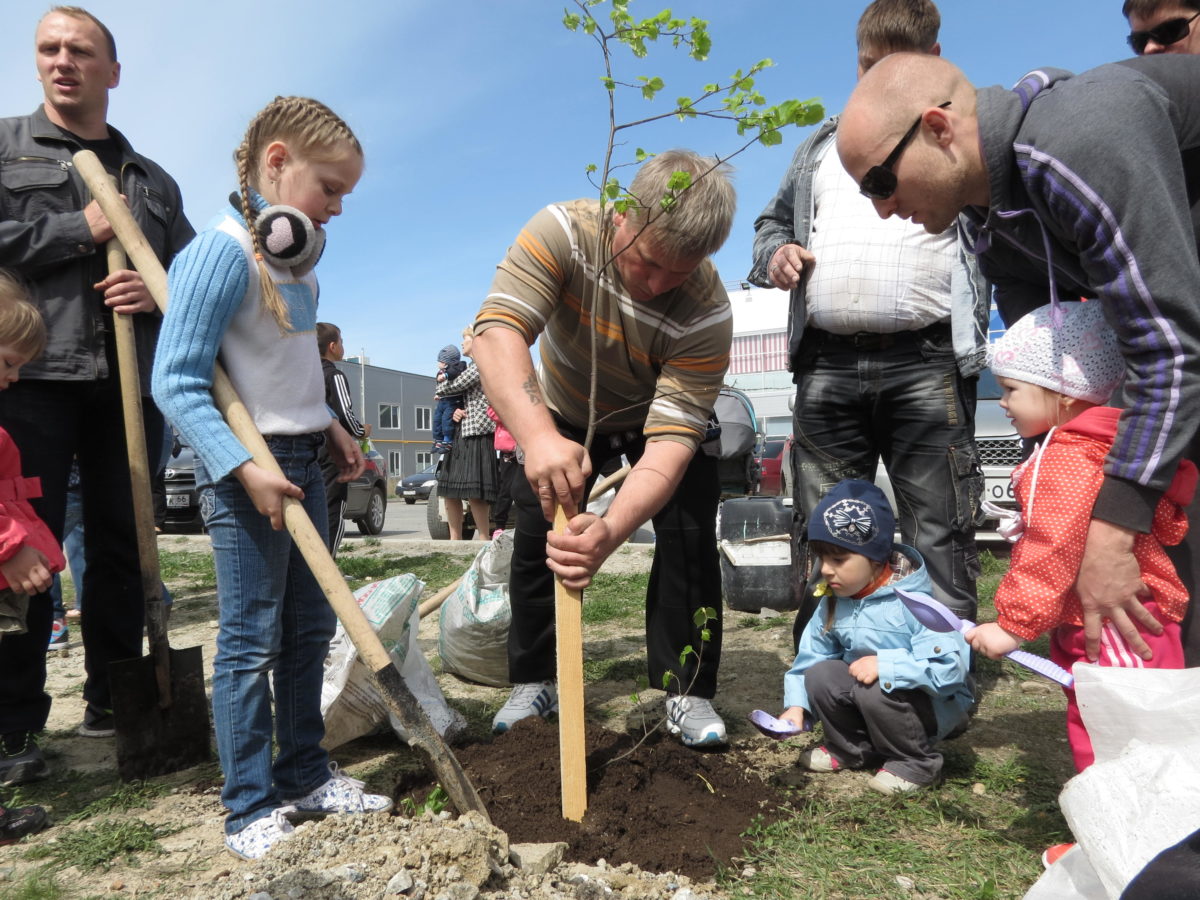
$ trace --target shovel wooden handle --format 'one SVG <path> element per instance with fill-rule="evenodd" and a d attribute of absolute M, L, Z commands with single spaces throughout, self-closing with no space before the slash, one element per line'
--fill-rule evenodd
<path fill-rule="evenodd" d="M 131 317 L 114 311 L 112 315 L 132 491 L 132 499 L 150 653 L 153 658 L 159 707 L 166 710 L 172 703 L 169 644 L 167 639 L 151 489 L 134 327 Z M 120 241 L 114 237 L 106 245 L 107 267 L 109 274 L 127 268 L 127 259 Z"/>
<path fill-rule="evenodd" d="M 283 507 L 284 523 L 359 654 L 374 677 L 384 701 L 408 731 L 411 745 L 426 757 L 432 771 L 460 812 L 474 810 L 490 821 L 485 806 L 459 764 L 399 674 L 385 648 L 362 611 L 300 501 L 285 496 Z M 95 154 L 85 150 L 75 154 L 72 161 L 129 254 L 160 310 L 165 312 L 168 300 L 166 273 Z M 216 404 L 239 441 L 251 454 L 256 465 L 283 477 L 282 471 L 222 367 L 215 364 L 212 393 Z"/>

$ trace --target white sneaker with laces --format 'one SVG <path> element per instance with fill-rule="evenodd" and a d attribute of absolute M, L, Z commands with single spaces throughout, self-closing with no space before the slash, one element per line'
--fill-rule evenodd
<path fill-rule="evenodd" d="M 558 698 L 556 684 L 551 681 L 516 684 L 511 695 L 493 719 L 492 728 L 493 733 L 499 734 L 509 730 L 517 721 L 537 715 L 545 718 L 558 710 Z"/>
<path fill-rule="evenodd" d="M 392 809 L 393 803 L 391 799 L 382 795 L 370 794 L 363 791 L 364 783 L 339 771 L 337 763 L 330 763 L 330 779 L 303 797 L 284 800 L 300 818 L 315 818 L 333 814 L 357 814 L 386 812 Z"/>
<path fill-rule="evenodd" d="M 244 860 L 256 860 L 262 857 L 278 842 L 290 838 L 295 830 L 286 817 L 290 813 L 294 812 L 293 807 L 285 806 L 274 810 L 267 816 L 256 820 L 239 831 L 225 837 L 225 847 L 230 853 Z"/>
<path fill-rule="evenodd" d="M 714 709 L 710 700 L 686 695 L 668 696 L 665 702 L 668 731 L 681 737 L 682 742 L 689 747 L 714 747 L 727 745 L 728 741 L 724 722 Z"/>

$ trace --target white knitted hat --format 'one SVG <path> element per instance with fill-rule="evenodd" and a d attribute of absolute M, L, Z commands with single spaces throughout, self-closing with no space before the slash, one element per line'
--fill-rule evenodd
<path fill-rule="evenodd" d="M 1061 394 L 1098 404 L 1106 403 L 1123 378 L 1125 366 L 1116 334 L 1104 319 L 1101 303 L 1096 299 L 1088 302 L 1070 301 L 1059 303 L 1057 321 L 1051 305 L 1040 307 L 1020 319 L 989 348 L 989 363 L 993 374 L 1038 385 Z"/>

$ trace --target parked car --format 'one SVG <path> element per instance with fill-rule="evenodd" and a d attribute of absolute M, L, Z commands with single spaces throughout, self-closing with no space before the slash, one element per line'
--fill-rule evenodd
<path fill-rule="evenodd" d="M 790 438 L 781 435 L 765 437 L 759 454 L 760 478 L 758 494 L 764 496 L 779 496 L 784 495 L 784 482 L 782 472 L 782 463 L 785 456 L 785 446 L 789 446 Z M 786 495 L 790 497 L 790 489 Z"/>
<path fill-rule="evenodd" d="M 413 505 L 419 500 L 428 500 L 432 489 L 436 484 L 436 477 L 437 463 L 435 462 L 419 472 L 405 477 L 398 481 L 395 488 L 396 496 L 402 498 L 406 504 Z"/>
<path fill-rule="evenodd" d="M 376 535 L 382 532 L 385 522 L 387 503 L 387 475 L 386 466 L 383 456 L 375 450 L 371 450 L 364 454 L 366 467 L 362 475 L 347 484 L 347 500 L 343 518 L 355 521 L 360 533 L 368 535 Z"/>
<path fill-rule="evenodd" d="M 192 448 L 185 444 L 180 444 L 167 463 L 164 474 L 166 511 L 163 530 L 198 533 L 204 530 L 200 509 L 200 500 L 195 477 L 195 457 Z"/>

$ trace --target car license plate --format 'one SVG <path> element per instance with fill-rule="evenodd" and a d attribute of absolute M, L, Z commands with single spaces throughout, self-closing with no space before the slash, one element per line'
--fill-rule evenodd
<path fill-rule="evenodd" d="M 166 498 L 167 506 L 172 508 L 187 507 L 191 506 L 189 494 L 168 494 Z"/>
<path fill-rule="evenodd" d="M 994 503 L 1005 505 L 1013 505 L 1016 501 L 1011 479 L 1007 477 L 986 477 L 985 482 L 984 499 L 989 500 Z"/>

